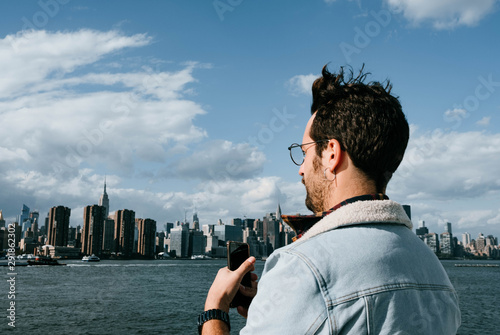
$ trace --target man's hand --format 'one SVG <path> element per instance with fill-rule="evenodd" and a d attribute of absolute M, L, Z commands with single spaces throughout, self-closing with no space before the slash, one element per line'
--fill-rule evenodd
<path fill-rule="evenodd" d="M 253 256 L 244 261 L 237 270 L 231 271 L 226 267 L 220 269 L 207 295 L 205 306 L 205 310 L 216 309 L 220 309 L 226 312 L 229 312 L 229 306 L 241 285 L 240 284 L 243 277 L 246 273 L 255 269 L 254 265 L 256 260 Z M 253 297 L 256 291 L 256 282 L 252 280 L 252 288 L 248 288 L 248 294 L 247 289 L 241 290 L 242 294 Z M 256 278 L 256 275 L 251 277 Z"/>
<path fill-rule="evenodd" d="M 250 296 L 255 296 L 257 283 L 256 282 L 257 276 L 252 273 L 252 287 L 244 290 L 240 289 L 241 281 L 246 273 L 255 269 L 254 265 L 256 261 L 254 257 L 250 257 L 240 265 L 238 269 L 231 271 L 226 267 L 220 269 L 208 293 L 205 304 L 205 310 L 216 309 L 220 309 L 228 313 L 230 304 L 239 288 L 242 294 Z M 230 334 L 227 326 L 222 320 L 208 320 L 203 326 L 201 334 L 210 334 L 215 335 L 224 334 Z M 240 312 L 240 307 L 246 318 L 246 309 L 238 306 L 238 312 Z"/>
<path fill-rule="evenodd" d="M 239 290 L 242 295 L 249 297 L 253 299 L 255 296 L 257 292 L 257 283 L 258 277 L 255 273 L 251 273 L 251 287 L 246 287 L 240 284 Z M 238 306 L 237 309 L 238 313 L 244 317 L 247 318 L 248 310 L 249 309 L 242 306 Z"/>

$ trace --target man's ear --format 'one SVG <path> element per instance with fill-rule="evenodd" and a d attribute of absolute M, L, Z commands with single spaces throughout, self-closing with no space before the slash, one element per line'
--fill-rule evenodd
<path fill-rule="evenodd" d="M 335 139 L 332 139 L 328 141 L 327 147 L 323 153 L 323 156 L 325 160 L 326 165 L 325 163 L 324 165 L 331 173 L 340 166 L 342 158 L 344 153 L 341 149 L 341 147 L 339 141 Z"/>

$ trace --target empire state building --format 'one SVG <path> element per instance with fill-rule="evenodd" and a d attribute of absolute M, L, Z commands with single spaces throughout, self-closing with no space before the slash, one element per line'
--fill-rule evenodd
<path fill-rule="evenodd" d="M 105 218 L 108 218 L 109 214 L 109 200 L 108 196 L 106 192 L 106 179 L 104 182 L 104 191 L 99 200 L 99 206 L 101 206 L 105 207 Z"/>

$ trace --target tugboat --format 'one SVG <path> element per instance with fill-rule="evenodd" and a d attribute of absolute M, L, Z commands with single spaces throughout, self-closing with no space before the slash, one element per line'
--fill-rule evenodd
<path fill-rule="evenodd" d="M 90 255 L 92 256 L 84 256 L 82 259 L 83 262 L 99 262 L 100 260 L 100 258 L 96 256 L 95 255 L 95 254 Z"/>
<path fill-rule="evenodd" d="M 57 261 L 56 259 L 52 259 L 51 257 L 37 255 L 34 259 L 28 259 L 27 261 L 28 265 L 32 265 L 30 266 L 37 265 L 65 265 L 67 264 L 62 264 Z"/>

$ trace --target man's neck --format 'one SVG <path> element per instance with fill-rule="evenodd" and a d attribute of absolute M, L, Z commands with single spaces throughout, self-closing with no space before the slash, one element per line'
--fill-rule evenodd
<path fill-rule="evenodd" d="M 363 195 L 370 194 L 385 193 L 385 187 L 382 192 L 378 191 L 373 181 L 366 180 L 366 178 L 351 178 L 347 179 L 341 178 L 337 186 L 333 186 L 329 196 L 326 200 L 324 206 L 325 211 L 330 209 L 334 206 L 338 204 L 347 199 Z M 342 181 L 348 181 L 343 183 Z"/>

